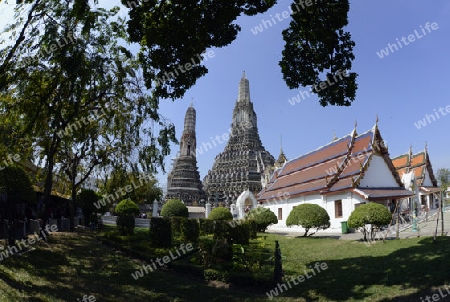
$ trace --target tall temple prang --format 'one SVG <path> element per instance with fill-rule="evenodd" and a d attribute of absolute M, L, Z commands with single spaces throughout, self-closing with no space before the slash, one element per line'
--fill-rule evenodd
<path fill-rule="evenodd" d="M 233 113 L 230 137 L 223 152 L 217 155 L 212 168 L 205 177 L 203 183 L 205 191 L 208 196 L 208 201 L 213 202 L 217 205 L 220 202 L 227 206 L 235 202 L 242 192 L 248 190 L 255 195 L 262 189 L 262 180 L 266 167 L 273 166 L 275 161 L 274 157 L 264 148 L 261 142 L 257 126 L 257 117 L 250 99 L 250 95 L 249 82 L 244 73 L 239 83 L 238 96 Z"/>
<path fill-rule="evenodd" d="M 177 198 L 183 201 L 187 205 L 193 205 L 206 197 L 200 179 L 200 175 L 198 171 L 196 156 L 195 152 L 196 148 L 196 133 L 195 129 L 196 119 L 196 112 L 192 104 L 191 104 L 186 113 L 183 133 L 180 142 L 180 153 L 174 161 L 172 169 L 168 176 L 166 200 L 173 198 Z"/>

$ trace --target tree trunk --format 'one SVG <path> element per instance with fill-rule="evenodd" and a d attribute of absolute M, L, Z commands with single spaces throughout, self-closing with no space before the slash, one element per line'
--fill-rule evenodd
<path fill-rule="evenodd" d="M 76 209 L 76 194 L 77 188 L 75 184 L 75 180 L 72 180 L 71 193 L 71 199 L 72 199 L 69 206 L 70 212 L 70 218 L 69 216 L 70 222 L 70 228 L 72 231 L 75 227 L 74 222 L 74 220 Z"/>
<path fill-rule="evenodd" d="M 48 208 L 51 198 L 51 194 L 53 181 L 52 176 L 53 178 L 54 157 L 53 156 L 49 156 L 47 162 L 47 168 L 45 180 L 44 191 L 44 199 L 45 211 L 47 212 Z M 47 221 L 49 217 L 48 218 L 46 214 L 44 214 L 44 223 L 43 228 L 47 223 Z"/>

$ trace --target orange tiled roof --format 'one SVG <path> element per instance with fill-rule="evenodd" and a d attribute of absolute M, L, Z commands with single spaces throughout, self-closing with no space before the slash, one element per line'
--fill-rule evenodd
<path fill-rule="evenodd" d="M 426 159 L 425 152 L 420 152 L 420 153 L 413 155 L 411 161 L 411 167 L 419 166 L 421 165 L 425 165 L 426 163 Z"/>
<path fill-rule="evenodd" d="M 405 167 L 409 167 L 410 165 L 409 158 L 408 154 L 404 154 L 404 155 L 399 156 L 393 159 L 392 158 L 392 163 L 393 163 L 396 169 L 404 168 Z"/>
<path fill-rule="evenodd" d="M 417 184 L 420 186 L 422 186 L 425 179 L 426 172 L 430 174 L 431 181 L 434 187 L 437 187 L 437 182 L 434 175 L 429 157 L 426 150 L 413 155 L 412 153 L 401 155 L 393 159 L 392 161 L 400 177 L 401 177 L 406 173 L 413 172 L 415 176 Z M 404 160 L 406 157 L 406 161 L 407 165 L 404 165 Z"/>
<path fill-rule="evenodd" d="M 381 138 L 377 126 L 363 134 L 357 135 L 355 131 L 348 135 L 334 141 L 311 152 L 289 161 L 279 170 L 272 177 L 266 188 L 259 193 L 258 201 L 269 201 L 287 193 L 292 197 L 295 196 L 316 193 L 324 194 L 339 191 L 353 189 L 357 187 L 360 180 L 361 180 L 374 152 L 378 152 L 382 154 L 385 159 L 398 183 L 399 187 L 403 187 L 393 165 L 388 156 L 387 149 L 380 144 Z"/>

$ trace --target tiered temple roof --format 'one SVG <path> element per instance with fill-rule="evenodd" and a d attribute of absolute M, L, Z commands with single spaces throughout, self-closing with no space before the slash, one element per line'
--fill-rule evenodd
<path fill-rule="evenodd" d="M 239 83 L 238 96 L 233 113 L 230 137 L 223 152 L 217 155 L 212 168 L 205 177 L 203 182 L 205 190 L 208 196 L 208 200 L 214 202 L 223 202 L 227 205 L 236 201 L 237 197 L 245 190 L 250 190 L 255 196 L 262 188 L 261 182 L 265 168 L 274 165 L 275 159 L 263 146 L 260 139 L 257 126 L 257 117 L 250 99 L 250 95 L 249 82 L 244 73 Z"/>
<path fill-rule="evenodd" d="M 180 142 L 180 152 L 178 157 L 174 160 L 173 167 L 168 177 L 166 200 L 173 198 L 178 198 L 188 205 L 192 205 L 196 202 L 200 202 L 201 199 L 205 199 L 205 195 L 198 170 L 195 149 L 196 151 L 196 133 L 195 129 L 196 119 L 196 112 L 192 104 L 191 104 L 186 113 L 183 133 Z"/>
<path fill-rule="evenodd" d="M 430 159 L 428 153 L 426 146 L 424 150 L 416 154 L 412 154 L 412 149 L 410 148 L 409 152 L 396 157 L 392 159 L 393 165 L 395 166 L 396 170 L 400 177 L 407 173 L 413 172 L 418 186 L 419 186 L 421 191 L 428 192 L 436 192 L 440 190 L 437 186 L 437 182 L 434 175 Z"/>
<path fill-rule="evenodd" d="M 258 198 L 258 202 L 265 202 L 283 196 L 287 193 L 292 197 L 310 194 L 320 194 L 324 195 L 339 192 L 352 191 L 366 199 L 373 201 L 383 199 L 408 197 L 412 195 L 410 191 L 404 189 L 403 185 L 391 161 L 387 148 L 384 144 L 376 124 L 372 129 L 360 135 L 356 134 L 356 129 L 351 133 L 311 152 L 285 163 L 283 167 L 275 171 L 266 188 L 261 191 Z M 384 163 L 392 177 L 395 186 L 389 187 L 381 187 L 359 186 L 374 156 L 379 156 Z"/>

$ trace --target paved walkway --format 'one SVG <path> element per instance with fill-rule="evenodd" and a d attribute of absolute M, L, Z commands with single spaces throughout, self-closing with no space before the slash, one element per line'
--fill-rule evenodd
<path fill-rule="evenodd" d="M 400 225 L 399 238 L 408 238 L 428 236 L 434 236 L 436 230 L 437 218 L 437 212 L 430 213 L 427 221 L 424 217 L 419 217 L 419 222 L 417 223 L 418 229 L 417 231 L 413 231 L 412 225 Z M 346 234 L 320 231 L 313 235 L 315 237 L 327 237 L 348 240 L 362 240 L 362 233 L 358 232 Z M 276 228 L 267 230 L 267 233 L 275 233 L 293 237 L 302 236 L 304 232 L 299 232 L 297 231 L 291 232 L 289 228 L 275 229 Z M 389 229 L 381 232 L 381 234 L 377 237 L 384 237 L 385 234 L 387 239 L 391 239 L 396 238 L 396 226 L 394 225 Z M 450 211 L 444 213 L 444 235 L 449 236 L 450 234 Z M 437 236 L 441 236 L 441 218 L 439 217 L 437 232 Z"/>

